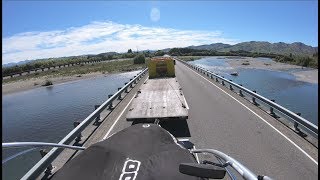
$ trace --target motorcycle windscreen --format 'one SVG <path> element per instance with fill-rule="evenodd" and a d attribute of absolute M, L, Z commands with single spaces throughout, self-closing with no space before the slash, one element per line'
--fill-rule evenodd
<path fill-rule="evenodd" d="M 172 179 L 179 180 L 198 179 L 198 178 L 186 175 L 179 172 L 179 163 L 192 163 L 196 162 L 193 156 L 188 151 L 177 144 L 174 140 L 172 135 L 164 129 L 155 124 L 136 124 L 117 133 L 105 140 L 92 145 L 66 164 L 53 175 L 52 179 L 57 180 L 72 179 L 76 179 L 80 180 L 85 179 L 105 180 L 108 179 L 133 180 L 137 179 L 141 180 Z"/>

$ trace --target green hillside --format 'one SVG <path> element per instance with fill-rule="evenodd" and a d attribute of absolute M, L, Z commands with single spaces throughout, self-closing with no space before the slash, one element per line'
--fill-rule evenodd
<path fill-rule="evenodd" d="M 306 45 L 300 42 L 295 42 L 290 44 L 281 42 L 276 43 L 272 43 L 263 41 L 251 41 L 247 42 L 244 42 L 233 45 L 226 44 L 220 43 L 216 43 L 208 45 L 190 46 L 186 48 L 189 48 L 199 50 L 212 50 L 221 52 L 240 51 L 252 52 L 265 53 L 277 54 L 288 55 L 297 55 L 304 56 L 306 55 L 311 56 L 316 53 L 318 52 L 318 47 L 314 47 Z"/>

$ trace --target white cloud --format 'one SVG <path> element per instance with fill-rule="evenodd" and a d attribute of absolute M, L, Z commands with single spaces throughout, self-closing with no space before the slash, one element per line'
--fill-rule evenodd
<path fill-rule="evenodd" d="M 136 24 L 131 25 L 115 23 L 110 21 L 104 22 L 93 22 L 87 25 L 79 27 L 72 27 L 64 30 L 60 30 L 44 32 L 27 32 L 14 35 L 10 37 L 3 38 L 2 63 L 17 62 L 28 59 L 29 60 L 33 59 L 57 57 L 99 53 L 112 51 L 119 52 L 125 52 L 129 49 L 135 49 L 137 46 L 139 50 L 155 50 L 176 47 L 184 47 L 192 45 L 198 45 L 215 43 L 220 42 L 222 43 L 233 44 L 237 43 L 237 40 L 233 39 L 224 38 L 222 32 L 218 31 L 207 31 L 181 30 L 169 28 L 153 27 L 147 27 Z"/>

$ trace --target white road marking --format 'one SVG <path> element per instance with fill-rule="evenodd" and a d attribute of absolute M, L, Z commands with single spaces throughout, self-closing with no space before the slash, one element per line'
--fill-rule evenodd
<path fill-rule="evenodd" d="M 123 110 L 115 121 L 110 128 L 106 134 L 101 141 L 106 139 L 114 127 L 115 125 L 123 114 L 128 107 L 131 103 L 132 101 L 135 97 L 135 95 L 134 95 L 127 105 Z M 144 83 L 148 80 L 148 76 L 144 82 Z"/>
<path fill-rule="evenodd" d="M 186 97 L 183 97 L 185 102 L 186 109 L 189 110 L 189 107 L 187 102 L 185 98 Z"/>
<path fill-rule="evenodd" d="M 291 140 L 287 137 L 281 132 L 260 116 L 252 110 L 238 100 L 222 89 L 216 85 L 212 83 L 212 82 L 205 78 L 193 69 L 189 68 L 190 69 L 197 75 L 204 79 L 208 82 L 216 87 L 223 92 L 236 101 L 247 109 L 262 120 L 271 127 L 277 132 L 281 135 L 297 148 L 311 160 L 317 165 L 318 165 L 318 162 L 314 159 L 307 153 L 301 148 Z M 189 66 L 184 65 L 187 67 Z"/>
<path fill-rule="evenodd" d="M 135 97 L 135 94 L 131 99 L 127 105 L 123 110 L 118 117 L 114 122 L 106 134 L 103 138 L 102 140 L 105 140 L 108 136 L 114 127 L 115 125 L 126 110 L 131 103 L 132 101 Z"/>

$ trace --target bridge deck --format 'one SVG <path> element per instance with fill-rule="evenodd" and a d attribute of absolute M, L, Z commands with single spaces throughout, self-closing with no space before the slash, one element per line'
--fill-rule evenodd
<path fill-rule="evenodd" d="M 181 86 L 189 106 L 189 117 L 187 122 L 183 126 L 189 134 L 191 140 L 197 148 L 213 148 L 226 153 L 235 158 L 257 174 L 262 174 L 267 175 L 275 179 L 316 179 L 318 176 L 318 152 L 316 148 L 272 117 L 265 112 L 226 88 L 216 83 L 184 65 L 180 62 L 176 62 L 176 77 Z M 131 125 L 126 119 L 126 115 L 128 110 L 140 83 L 119 104 L 106 118 L 89 139 L 85 142 L 84 146 L 88 146 L 103 139 L 110 137 L 113 134 Z M 165 128 L 167 124 L 161 124 Z M 174 124 L 181 127 L 181 124 Z M 199 158 L 208 158 L 205 156 Z"/>

